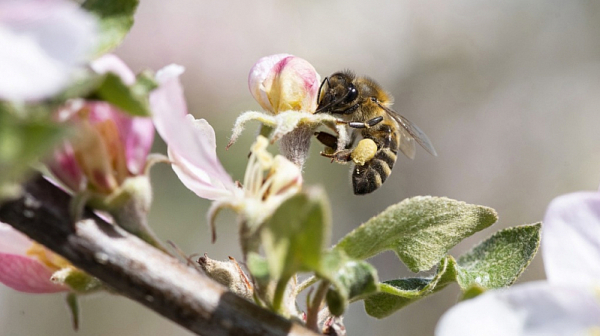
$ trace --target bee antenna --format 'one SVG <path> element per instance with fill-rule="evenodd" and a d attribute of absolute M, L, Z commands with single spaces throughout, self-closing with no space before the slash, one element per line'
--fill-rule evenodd
<path fill-rule="evenodd" d="M 329 81 L 329 77 L 325 77 L 320 86 L 318 92 L 317 98 L 317 102 L 318 104 L 321 98 L 321 92 L 323 87 L 326 81 L 329 88 L 330 84 Z M 318 109 L 314 112 L 319 112 L 323 109 Z"/>

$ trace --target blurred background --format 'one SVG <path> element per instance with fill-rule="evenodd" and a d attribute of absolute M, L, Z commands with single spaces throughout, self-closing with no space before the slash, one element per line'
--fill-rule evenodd
<path fill-rule="evenodd" d="M 349 178 L 349 166 L 332 164 L 317 154 L 322 147 L 315 142 L 305 168 L 306 185 L 320 184 L 327 190 L 333 209 L 333 241 L 390 205 L 415 195 L 444 196 L 497 209 L 500 222 L 464 242 L 451 252 L 456 255 L 503 227 L 542 221 L 547 204 L 556 196 L 573 191 L 597 189 L 600 182 L 600 1 L 522 0 L 478 0 L 325 1 L 244 1 L 144 0 L 140 5 L 133 30 L 116 53 L 137 72 L 147 68 L 157 69 L 174 62 L 187 68 L 182 78 L 190 112 L 209 121 L 216 128 L 218 156 L 234 179 L 242 180 L 247 154 L 258 125 L 251 125 L 230 151 L 224 151 L 235 118 L 243 111 L 260 109 L 247 89 L 247 74 L 259 57 L 286 52 L 307 59 L 323 77 L 345 68 L 373 77 L 396 98 L 394 109 L 415 123 L 428 134 L 440 155 L 434 158 L 420 148 L 414 161 L 400 156 L 391 176 L 378 191 L 365 197 L 353 196 Z M 101 293 L 82 301 L 83 319 L 80 332 L 72 331 L 62 295 L 25 295 L 0 286 L 0 335 L 188 335 L 190 333 L 126 298 Z M 155 196 L 151 222 L 159 236 L 173 241 L 188 254 L 207 252 L 212 259 L 240 258 L 235 217 L 226 213 L 218 218 L 218 243 L 211 245 L 205 217 L 209 204 L 184 188 L 167 165 L 152 168 Z M 457 301 L 458 289 L 454 286 L 403 309 L 381 321 L 367 316 L 361 303 L 352 304 L 344 319 L 349 335 L 432 335 L 438 318 Z M 382 280 L 413 276 L 391 252 L 373 259 Z M 544 279 L 542 259 L 539 254 L 519 282 Z M 158 137 L 153 151 L 165 153 L 165 145 Z"/>

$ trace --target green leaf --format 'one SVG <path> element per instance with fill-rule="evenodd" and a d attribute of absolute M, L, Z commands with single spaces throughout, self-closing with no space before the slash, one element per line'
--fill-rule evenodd
<path fill-rule="evenodd" d="M 101 99 L 106 101 L 126 112 L 134 116 L 151 116 L 151 112 L 149 106 L 148 97 L 150 92 L 158 86 L 146 71 L 137 76 L 137 81 L 133 85 L 129 86 L 122 82 L 119 76 L 113 73 L 107 73 L 104 80 L 97 89 L 96 93 Z"/>
<path fill-rule="evenodd" d="M 376 292 L 378 279 L 376 269 L 371 265 L 364 261 L 350 259 L 342 251 L 330 251 L 324 256 L 321 271 L 317 274 L 322 278 L 326 279 L 334 285 L 327 293 L 326 298 L 329 309 L 332 314 L 336 316 L 341 316 L 347 307 L 349 301 Z"/>
<path fill-rule="evenodd" d="M 284 277 L 290 277 L 297 272 L 319 270 L 323 249 L 329 238 L 330 222 L 329 205 L 323 190 L 317 188 L 295 195 L 283 202 L 268 221 L 261 232 L 261 236 L 269 267 L 269 273 L 274 280 Z"/>
<path fill-rule="evenodd" d="M 463 239 L 491 225 L 497 221 L 497 213 L 492 209 L 487 207 L 467 204 L 463 202 L 441 197 L 420 196 L 405 200 L 386 209 L 380 214 L 358 227 L 341 240 L 334 249 L 343 250 L 349 257 L 357 259 L 366 259 L 387 250 L 393 250 L 404 263 L 414 272 L 428 270 L 440 261 L 449 250 Z"/>
<path fill-rule="evenodd" d="M 0 187 L 14 180 L 21 179 L 29 170 L 29 166 L 42 156 L 47 155 L 52 148 L 66 133 L 66 129 L 56 124 L 49 120 L 29 120 L 18 118 L 1 105 L 0 108 L 0 173 Z"/>
<path fill-rule="evenodd" d="M 247 256 L 247 260 L 246 264 L 250 273 L 251 273 L 255 281 L 264 286 L 268 285 L 269 279 L 270 281 L 269 266 L 267 260 L 262 257 L 258 254 L 254 252 L 249 252 Z"/>
<path fill-rule="evenodd" d="M 364 303 L 366 312 L 371 316 L 378 318 L 383 318 L 388 316 L 407 305 L 443 288 L 454 280 L 456 276 L 454 259 L 450 256 L 441 260 L 435 275 L 429 278 L 409 278 L 386 281 L 379 285 L 379 292 L 365 298 Z"/>
<path fill-rule="evenodd" d="M 457 261 L 458 265 L 458 272 L 457 281 L 461 289 L 466 290 L 476 284 L 487 289 L 506 287 L 514 283 L 530 263 L 537 252 L 540 244 L 541 234 L 541 222 L 536 224 L 519 226 L 505 229 L 496 233 L 476 246 L 470 251 L 460 256 Z"/>
<path fill-rule="evenodd" d="M 487 289 L 499 288 L 511 285 L 530 263 L 539 248 L 541 224 L 536 224 L 519 226 L 501 230 L 479 244 L 463 255 L 456 262 L 452 256 L 445 257 L 438 267 L 437 273 L 431 278 L 411 278 L 385 281 L 379 285 L 379 292 L 365 298 L 365 308 L 368 314 L 377 318 L 382 318 L 387 316 L 411 303 L 436 292 L 453 282 L 457 282 L 463 291 L 463 300 L 472 298 L 482 293 Z"/>
<path fill-rule="evenodd" d="M 321 260 L 325 244 L 329 242 L 330 220 L 329 205 L 323 190 L 318 188 L 314 188 L 305 192 L 297 194 L 283 202 L 261 229 L 260 234 L 267 260 L 268 268 L 271 279 L 277 282 L 272 304 L 273 310 L 284 315 L 288 314 L 281 309 L 288 281 L 295 273 L 305 271 L 319 271 Z"/>
<path fill-rule="evenodd" d="M 82 71 L 73 81 L 69 86 L 58 95 L 52 98 L 51 103 L 58 107 L 68 100 L 76 98 L 86 98 L 92 96 L 97 89 L 97 88 L 101 86 L 105 79 L 106 75 L 100 75 L 90 70 L 86 71 Z"/>
<path fill-rule="evenodd" d="M 82 3 L 82 7 L 97 16 L 100 22 L 100 40 L 97 48 L 96 55 L 97 56 L 107 53 L 119 45 L 127 34 L 132 26 L 134 21 L 134 15 L 140 0 L 88 0 Z"/>

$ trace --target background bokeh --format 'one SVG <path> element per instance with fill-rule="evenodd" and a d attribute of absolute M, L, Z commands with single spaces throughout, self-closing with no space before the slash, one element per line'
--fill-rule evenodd
<path fill-rule="evenodd" d="M 250 1 L 142 0 L 132 32 L 116 52 L 136 71 L 159 68 L 173 62 L 187 67 L 183 79 L 190 112 L 209 121 L 216 129 L 219 159 L 235 179 L 242 179 L 248 149 L 256 132 L 253 124 L 227 153 L 224 149 L 234 120 L 241 112 L 260 108 L 247 90 L 247 73 L 259 57 L 282 52 L 294 54 L 311 62 L 323 77 L 344 67 L 375 78 L 396 97 L 395 109 L 426 131 L 440 155 L 436 159 L 420 149 L 414 161 L 400 157 L 392 175 L 380 190 L 366 197 L 353 196 L 349 182 L 349 167 L 333 164 L 318 155 L 320 146 L 314 145 L 305 168 L 305 184 L 320 184 L 327 190 L 333 209 L 334 241 L 370 217 L 405 198 L 417 195 L 445 196 L 495 208 L 501 217 L 497 224 L 462 243 L 452 253 L 460 253 L 500 228 L 540 221 L 551 198 L 572 191 L 597 189 L 600 179 L 600 2 L 547 0 L 479 1 L 475 0 L 327 1 Z M 72 331 L 62 295 L 27 295 L 0 287 L 0 335 L 189 335 L 186 331 L 127 299 L 103 293 L 83 300 L 83 324 L 78 334 Z M 164 165 L 152 169 L 155 197 L 151 223 L 160 236 L 173 241 L 187 253 L 207 253 L 214 258 L 239 257 L 234 216 L 229 213 L 218 218 L 218 243 L 211 245 L 204 215 L 210 202 L 198 198 L 182 186 L 168 166 Z M 439 316 L 456 302 L 458 291 L 454 286 L 412 305 L 381 321 L 366 316 L 361 303 L 352 304 L 345 320 L 349 335 L 393 335 L 416 336 L 432 334 Z M 392 253 L 372 259 L 383 280 L 411 275 Z M 541 256 L 537 256 L 520 282 L 544 278 Z M 164 143 L 158 138 L 153 150 L 165 153 Z"/>

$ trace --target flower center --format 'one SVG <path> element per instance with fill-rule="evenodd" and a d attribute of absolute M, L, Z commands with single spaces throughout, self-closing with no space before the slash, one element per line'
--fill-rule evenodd
<path fill-rule="evenodd" d="M 76 160 L 87 178 L 92 188 L 101 193 L 111 193 L 130 175 L 127 169 L 126 160 L 125 149 L 119 134 L 117 126 L 114 120 L 108 119 L 92 123 L 89 118 L 89 112 L 87 108 L 83 108 L 79 113 L 81 120 L 78 133 L 73 142 L 73 147 Z"/>

